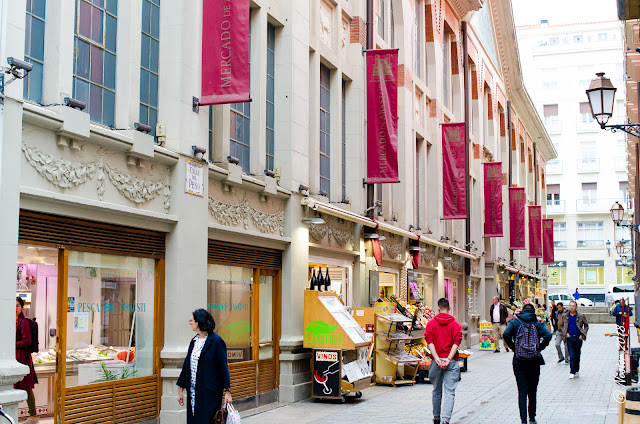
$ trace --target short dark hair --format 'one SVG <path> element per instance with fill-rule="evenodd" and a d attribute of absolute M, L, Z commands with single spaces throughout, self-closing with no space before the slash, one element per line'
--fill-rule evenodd
<path fill-rule="evenodd" d="M 206 310 L 201 308 L 194 311 L 193 314 L 194 321 L 196 321 L 200 330 L 209 333 L 209 334 L 215 330 L 216 325 L 214 319 L 210 313 Z"/>
<path fill-rule="evenodd" d="M 22 297 L 17 296 L 16 299 L 16 300 L 20 305 L 23 309 L 24 307 L 25 302 L 24 299 Z"/>
<path fill-rule="evenodd" d="M 440 309 L 444 309 L 448 310 L 450 306 L 449 302 L 447 298 L 440 298 L 437 303 L 437 304 Z"/>
<path fill-rule="evenodd" d="M 529 309 L 535 311 L 535 309 L 533 305 L 529 303 L 523 306 L 522 310 Z"/>
<path fill-rule="evenodd" d="M 558 302 L 557 305 L 558 306 L 564 306 L 562 302 Z"/>

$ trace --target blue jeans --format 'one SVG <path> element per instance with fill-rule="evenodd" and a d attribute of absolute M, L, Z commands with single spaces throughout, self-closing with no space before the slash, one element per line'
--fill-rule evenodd
<path fill-rule="evenodd" d="M 579 372 L 580 364 L 581 346 L 582 348 L 583 341 L 579 339 L 579 336 L 567 335 L 567 342 L 569 350 L 570 360 L 570 370 L 571 374 L 575 374 Z"/>
<path fill-rule="evenodd" d="M 452 360 L 445 369 L 441 368 L 435 361 L 432 361 L 429 370 L 429 379 L 433 386 L 432 400 L 433 402 L 433 415 L 435 420 L 440 420 L 449 424 L 453 410 L 455 397 L 455 392 L 460 376 L 460 370 L 458 361 Z M 444 388 L 444 407 L 442 404 L 443 390 Z"/>

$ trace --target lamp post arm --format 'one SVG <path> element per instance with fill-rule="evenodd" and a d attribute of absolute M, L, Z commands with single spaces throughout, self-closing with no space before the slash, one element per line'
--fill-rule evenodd
<path fill-rule="evenodd" d="M 620 130 L 638 138 L 640 138 L 640 123 L 622 124 L 614 124 L 608 125 L 603 123 L 599 126 L 604 130 L 609 130 L 614 133 Z"/>

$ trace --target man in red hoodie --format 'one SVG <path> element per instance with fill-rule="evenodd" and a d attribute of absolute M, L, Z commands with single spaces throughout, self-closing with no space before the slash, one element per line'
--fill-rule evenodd
<path fill-rule="evenodd" d="M 460 370 L 458 360 L 458 347 L 462 340 L 462 328 L 458 321 L 449 313 L 449 302 L 447 298 L 438 299 L 438 313 L 427 325 L 425 331 L 425 339 L 432 356 L 432 360 L 429 371 L 429 379 L 433 386 L 432 396 L 434 424 L 446 424 L 450 422 L 454 406 L 455 392 L 460 376 Z M 444 402 L 442 400 L 444 387 Z"/>

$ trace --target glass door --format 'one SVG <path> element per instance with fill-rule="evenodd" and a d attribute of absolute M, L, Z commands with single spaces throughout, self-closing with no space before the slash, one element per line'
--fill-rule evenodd
<path fill-rule="evenodd" d="M 278 344 L 280 324 L 279 315 L 279 286 L 280 272 L 276 271 L 263 270 L 259 270 L 258 275 L 257 300 L 258 352 L 258 377 L 257 394 L 271 392 L 277 388 L 278 370 Z"/>

